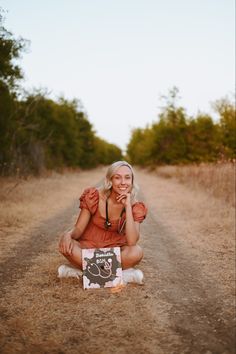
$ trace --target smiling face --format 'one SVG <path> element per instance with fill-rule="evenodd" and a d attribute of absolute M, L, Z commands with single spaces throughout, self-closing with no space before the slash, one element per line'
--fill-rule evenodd
<path fill-rule="evenodd" d="M 115 172 L 111 179 L 112 185 L 112 189 L 115 193 L 119 194 L 126 193 L 130 192 L 132 188 L 133 180 L 132 173 L 129 167 L 125 166 L 120 166 Z"/>

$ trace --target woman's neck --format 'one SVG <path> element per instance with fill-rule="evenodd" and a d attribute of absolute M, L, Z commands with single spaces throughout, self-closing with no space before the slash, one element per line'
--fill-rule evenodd
<path fill-rule="evenodd" d="M 114 192 L 113 190 L 112 190 L 108 198 L 111 200 L 113 204 L 119 204 L 121 203 L 117 202 L 117 199 L 116 199 L 119 194 Z"/>

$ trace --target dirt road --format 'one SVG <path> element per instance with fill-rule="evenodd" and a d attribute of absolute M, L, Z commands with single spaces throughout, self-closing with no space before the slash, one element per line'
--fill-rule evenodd
<path fill-rule="evenodd" d="M 234 210 L 220 201 L 206 195 L 199 191 L 193 191 L 173 180 L 159 178 L 154 173 L 138 170 L 137 176 L 140 187 L 140 199 L 145 201 L 149 209 L 148 217 L 142 225 L 142 236 L 140 242 L 144 249 L 145 256 L 139 268 L 143 270 L 145 277 L 145 284 L 141 286 L 130 284 L 117 293 L 113 293 L 108 289 L 83 291 L 81 281 L 74 279 L 58 279 L 56 272 L 58 266 L 65 261 L 57 251 L 57 243 L 59 234 L 73 223 L 77 215 L 78 205 L 76 199 L 85 187 L 94 184 L 105 172 L 96 170 L 79 174 L 72 180 L 64 178 L 72 188 L 65 198 L 65 190 L 59 188 L 44 198 L 41 208 L 47 211 L 30 226 L 30 231 L 23 232 L 27 225 L 21 226 L 19 241 L 8 243 L 13 232 L 17 235 L 17 227 L 10 231 L 3 227 L 1 243 L 2 255 L 0 279 L 1 283 L 0 294 L 1 298 L 0 307 L 0 353 L 69 353 L 109 354 L 150 353 L 156 354 L 183 353 L 217 353 L 222 354 L 235 353 L 234 266 Z M 51 209 L 53 193 L 57 193 L 58 200 L 67 201 Z M 10 238 L 3 238 L 3 233 Z"/>

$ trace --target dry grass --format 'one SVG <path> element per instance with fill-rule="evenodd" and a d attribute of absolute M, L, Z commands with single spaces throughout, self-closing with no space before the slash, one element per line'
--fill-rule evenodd
<path fill-rule="evenodd" d="M 207 164 L 180 166 L 161 166 L 156 168 L 156 172 L 160 177 L 169 178 L 175 178 L 180 182 L 189 186 L 194 189 L 200 189 L 206 191 L 208 194 L 220 199 L 225 202 L 230 204 L 231 206 L 235 206 L 235 161 L 233 162 L 225 162 L 213 164 Z"/>
<path fill-rule="evenodd" d="M 207 274 L 211 274 L 212 279 L 215 278 L 215 281 L 227 284 L 230 280 L 234 284 L 233 280 L 235 276 L 235 208 L 227 203 L 222 202 L 221 198 L 211 196 L 202 189 L 200 189 L 196 183 L 196 188 L 190 188 L 183 183 L 181 185 L 176 178 L 156 178 L 156 184 L 153 183 L 153 176 L 156 176 L 156 171 L 145 176 L 140 170 L 139 175 L 141 188 L 146 191 L 144 192 L 148 202 L 152 201 L 151 207 L 154 214 L 158 219 L 168 230 L 169 234 L 174 235 L 176 240 L 181 243 L 181 249 L 191 249 L 193 259 L 198 260 L 202 270 Z M 205 256 L 205 260 L 200 260 Z M 147 185 L 152 187 L 147 188 Z"/>
<path fill-rule="evenodd" d="M 90 354 L 131 353 L 187 353 L 191 342 L 182 343 L 181 335 L 175 329 L 173 322 L 178 314 L 176 310 L 166 294 L 166 271 L 170 262 L 175 267 L 182 261 L 177 248 L 162 266 L 155 243 L 161 249 L 167 250 L 170 246 L 168 242 L 169 236 L 173 237 L 183 254 L 187 254 L 193 263 L 197 262 L 199 273 L 215 281 L 225 295 L 223 298 L 230 302 L 231 297 L 232 267 L 234 245 L 232 232 L 233 218 L 233 208 L 224 207 L 220 209 L 221 199 L 208 198 L 206 194 L 187 188 L 173 180 L 158 178 L 155 173 L 149 174 L 139 171 L 140 186 L 155 217 L 154 227 L 147 219 L 142 227 L 144 231 L 141 241 L 147 255 L 140 265 L 146 277 L 145 287 L 130 285 L 115 294 L 108 289 L 83 291 L 81 280 L 74 279 L 58 279 L 56 275 L 58 266 L 66 260 L 57 252 L 57 235 L 51 238 L 51 244 L 39 252 L 37 256 L 29 257 L 29 266 L 18 279 L 3 288 L 7 292 L 0 300 L 0 350 L 2 354 L 31 353 L 77 354 L 81 352 Z M 1 185 L 1 208 L 0 212 L 2 235 L 0 233 L 0 256 L 9 257 L 12 245 L 18 246 L 18 242 L 26 240 L 31 236 L 30 227 L 40 222 L 47 224 L 47 219 L 52 218 L 73 202 L 77 203 L 82 189 L 98 181 L 104 174 L 104 170 L 100 169 L 87 173 L 68 173 L 64 175 L 55 174 L 39 179 L 33 178 L 19 183 L 15 180 L 5 179 Z M 163 247 L 158 231 L 165 230 L 163 237 L 166 242 Z M 171 277 L 171 290 L 176 279 Z M 191 263 L 187 271 L 191 274 Z M 182 289 L 182 278 L 178 288 Z M 184 317 L 187 307 L 183 307 Z M 48 232 L 45 238 L 52 237 Z M 192 292 L 191 297 L 199 294 Z M 60 222 L 56 217 L 55 224 Z M 204 323 L 209 319 L 205 316 Z M 51 225 L 52 230 L 56 225 Z M 187 334 L 185 340 L 189 340 Z"/>
<path fill-rule="evenodd" d="M 150 287 L 146 289 L 140 286 L 130 285 L 120 292 L 114 293 L 109 289 L 83 291 L 81 280 L 73 278 L 67 279 L 57 279 L 56 270 L 63 258 L 55 252 L 55 242 L 48 250 L 47 254 L 42 254 L 36 258 L 34 264 L 25 275 L 24 280 L 20 279 L 13 286 L 6 288 L 8 296 L 0 301 L 0 308 L 5 308 L 6 321 L 0 321 L 0 343 L 1 353 L 11 354 L 18 353 L 55 353 L 76 354 L 80 352 L 97 354 L 98 353 L 108 354 L 112 352 L 117 353 L 132 353 L 134 348 L 140 348 L 140 353 L 150 352 L 149 344 L 158 348 L 158 335 L 156 340 L 152 337 L 153 329 L 151 325 L 155 316 L 152 312 L 153 300 L 147 295 Z M 165 316 L 168 304 L 159 300 L 158 309 Z M 162 333 L 164 324 L 163 319 L 156 323 L 156 331 Z M 172 339 L 178 342 L 178 337 L 171 333 Z M 122 343 L 117 346 L 117 338 L 122 339 Z M 136 342 L 132 341 L 136 337 Z"/>
<path fill-rule="evenodd" d="M 5 226 L 11 227 L 14 226 L 22 226 L 27 222 L 29 225 L 33 220 L 34 224 L 37 220 L 41 220 L 45 214 L 49 216 L 57 212 L 60 208 L 64 208 L 73 201 L 78 200 L 81 190 L 87 186 L 86 172 L 75 172 L 66 174 L 52 173 L 50 176 L 37 178 L 35 177 L 31 177 L 26 180 L 25 179 L 9 178 L 0 178 L 0 227 Z M 101 170 L 96 172 L 93 183 L 98 182 L 95 178 L 100 179 L 102 174 Z"/>
<path fill-rule="evenodd" d="M 2 260 L 6 258 L 10 251 L 16 244 L 21 242 L 31 234 L 34 227 L 38 225 L 44 220 L 48 219 L 61 212 L 74 203 L 76 211 L 79 205 L 78 199 L 83 189 L 87 187 L 87 172 L 67 172 L 66 174 L 52 173 L 51 175 L 38 178 L 32 177 L 26 179 L 12 178 L 0 178 L 0 259 Z M 95 170 L 93 182 L 91 183 L 95 183 L 102 177 L 103 170 Z"/>

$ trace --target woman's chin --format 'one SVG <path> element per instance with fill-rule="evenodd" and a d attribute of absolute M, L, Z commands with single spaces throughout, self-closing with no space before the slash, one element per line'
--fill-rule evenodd
<path fill-rule="evenodd" d="M 113 188 L 113 193 L 116 197 L 124 193 L 123 191 L 119 190 L 114 190 Z"/>

